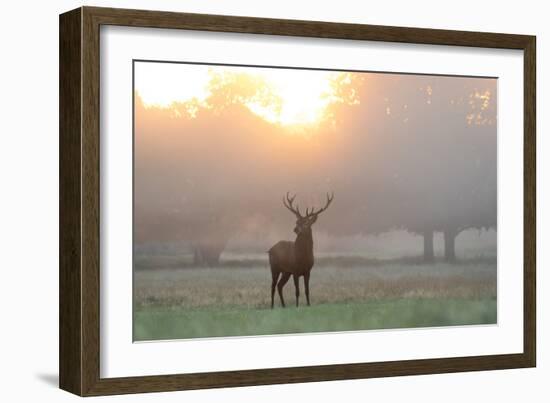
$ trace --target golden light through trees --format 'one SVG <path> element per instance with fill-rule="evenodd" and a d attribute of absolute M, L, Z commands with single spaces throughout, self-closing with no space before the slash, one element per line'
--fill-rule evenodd
<path fill-rule="evenodd" d="M 326 112 L 328 106 L 333 103 L 349 103 L 358 102 L 352 95 L 342 96 L 339 86 L 350 83 L 350 73 L 326 71 L 266 68 L 235 67 L 164 63 L 137 63 L 135 67 L 135 91 L 146 107 L 170 108 L 177 104 L 186 106 L 185 110 L 192 116 L 198 106 L 215 109 L 224 107 L 230 104 L 242 104 L 255 114 L 270 123 L 286 127 L 299 127 L 320 125 L 327 117 Z"/>
<path fill-rule="evenodd" d="M 231 114 L 239 108 L 258 120 L 254 125 L 261 126 L 260 122 L 271 127 L 262 131 L 283 134 L 299 134 L 310 139 L 320 136 L 326 130 L 346 131 L 345 126 L 359 120 L 370 130 L 375 130 L 398 118 L 410 127 L 413 119 L 422 115 L 434 117 L 443 113 L 456 113 L 470 126 L 496 124 L 495 80 L 487 80 L 480 78 L 441 77 L 420 75 L 412 76 L 388 73 L 352 72 L 270 67 L 223 66 L 181 63 L 136 62 L 134 66 L 134 95 L 145 109 L 164 111 L 170 116 L 192 119 L 209 114 L 217 118 L 226 111 Z"/>

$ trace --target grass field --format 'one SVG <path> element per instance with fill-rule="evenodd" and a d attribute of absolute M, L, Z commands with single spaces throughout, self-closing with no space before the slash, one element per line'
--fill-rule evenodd
<path fill-rule="evenodd" d="M 318 263 L 311 274 L 311 307 L 305 306 L 303 282 L 299 309 L 294 307 L 294 286 L 291 280 L 285 288 L 286 309 L 282 309 L 277 297 L 275 310 L 270 310 L 270 273 L 267 264 L 230 262 L 218 268 L 165 268 L 136 270 L 134 280 L 134 339 L 138 341 L 168 339 L 297 333 L 483 324 L 496 323 L 496 260 L 467 261 L 456 264 L 439 263 L 428 265 L 399 261 L 383 263 L 355 261 L 355 264 L 339 264 L 331 258 Z"/>
<path fill-rule="evenodd" d="M 151 340 L 230 336 L 260 335 L 294 333 L 362 330 L 481 324 L 496 323 L 496 300 L 487 298 L 478 300 L 425 298 L 415 299 L 378 300 L 361 303 L 336 303 L 315 305 L 310 307 L 279 309 L 206 308 L 193 310 L 183 308 L 138 310 L 135 315 L 135 340 Z"/>

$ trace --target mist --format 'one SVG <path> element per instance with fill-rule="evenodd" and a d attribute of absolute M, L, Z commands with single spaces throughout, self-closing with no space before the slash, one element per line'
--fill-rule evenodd
<path fill-rule="evenodd" d="M 187 255 L 197 266 L 216 266 L 226 257 L 255 254 L 266 258 L 265 251 L 280 239 L 293 240 L 294 216 L 283 206 L 282 199 L 285 193 L 296 194 L 296 202 L 301 208 L 322 206 L 327 193 L 334 193 L 334 202 L 319 218 L 313 229 L 316 254 L 320 256 L 358 256 L 376 259 L 392 259 L 415 256 L 429 262 L 440 257 L 450 261 L 472 257 L 496 256 L 497 170 L 497 79 L 481 78 L 372 73 L 347 73 L 342 80 L 332 83 L 335 90 L 322 118 L 314 124 L 295 127 L 269 122 L 247 107 L 251 99 L 272 102 L 281 102 L 258 82 L 225 81 L 211 88 L 207 101 L 175 102 L 169 106 L 146 105 L 135 90 L 135 143 L 134 226 L 136 251 L 174 250 Z"/>

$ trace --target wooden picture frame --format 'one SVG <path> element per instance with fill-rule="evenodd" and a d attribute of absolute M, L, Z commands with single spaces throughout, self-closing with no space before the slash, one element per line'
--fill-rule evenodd
<path fill-rule="evenodd" d="M 536 362 L 536 295 L 535 278 L 536 256 L 536 149 L 535 145 L 536 81 L 536 48 L 534 36 L 320 22 L 287 20 L 87 7 L 82 7 L 60 15 L 60 304 L 60 388 L 78 395 L 86 396 L 304 382 L 470 371 L 533 367 Z M 118 25 L 123 26 L 308 37 L 506 49 L 518 49 L 524 51 L 524 130 L 524 258 L 523 353 L 496 355 L 282 368 L 115 378 L 100 378 L 100 280 L 99 271 L 100 225 L 99 118 L 100 30 L 101 25 Z"/>

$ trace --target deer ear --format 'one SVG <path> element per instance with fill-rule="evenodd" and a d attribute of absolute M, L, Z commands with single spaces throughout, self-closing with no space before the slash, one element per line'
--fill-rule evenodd
<path fill-rule="evenodd" d="M 312 217 L 311 215 L 310 222 L 312 224 L 314 224 L 316 221 L 318 216 L 317 215 L 313 215 Z"/>

